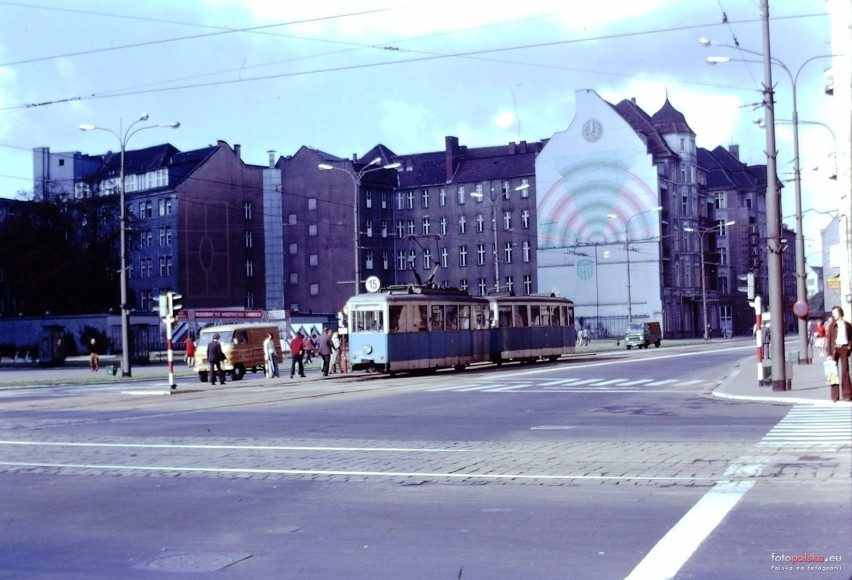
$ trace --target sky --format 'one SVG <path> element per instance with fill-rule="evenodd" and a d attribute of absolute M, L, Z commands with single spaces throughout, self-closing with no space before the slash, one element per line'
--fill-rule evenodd
<path fill-rule="evenodd" d="M 0 197 L 13 198 L 32 191 L 32 148 L 99 154 L 120 149 L 119 138 L 104 131 L 80 132 L 80 124 L 92 124 L 121 133 L 145 111 L 154 125 L 180 121 L 180 129 L 156 128 L 132 136 L 128 150 L 168 142 L 184 151 L 222 141 L 240 145 L 246 163 L 267 165 L 269 151 L 291 156 L 304 144 L 342 157 L 364 154 L 379 142 L 398 154 L 444 150 L 444 136 L 453 135 L 470 148 L 545 139 L 567 128 L 574 115 L 574 92 L 591 88 L 611 103 L 632 98 L 650 115 L 668 99 L 686 118 L 702 148 L 739 144 L 743 162 L 766 163 L 766 135 L 753 121 L 765 115 L 761 107 L 763 42 L 759 0 L 544 0 L 537 2 L 493 0 L 327 0 L 318 3 L 269 0 L 152 0 L 0 1 Z M 772 55 L 796 75 L 804 210 L 806 240 L 811 243 L 831 218 L 816 212 L 835 209 L 834 144 L 829 126 L 834 122 L 832 98 L 824 93 L 824 71 L 831 59 L 815 58 L 831 54 L 826 0 L 770 0 Z M 791 81 L 782 69 L 775 66 L 778 171 L 783 181 L 793 178 Z M 793 182 L 786 182 L 782 197 L 782 215 L 794 214 Z M 730 56 L 731 62 L 710 66 L 708 56 Z M 711 39 L 713 46 L 701 46 L 701 37 Z"/>

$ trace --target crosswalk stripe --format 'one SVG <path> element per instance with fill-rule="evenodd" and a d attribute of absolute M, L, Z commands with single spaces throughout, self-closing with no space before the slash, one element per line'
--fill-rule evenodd
<path fill-rule="evenodd" d="M 667 379 L 665 380 L 660 380 L 648 383 L 648 386 L 659 386 L 676 382 L 679 380 L 675 379 Z"/>
<path fill-rule="evenodd" d="M 758 445 L 769 446 L 824 445 L 847 446 L 852 445 L 852 412 L 847 408 L 840 407 L 830 408 L 800 405 L 793 407 L 764 437 Z"/>

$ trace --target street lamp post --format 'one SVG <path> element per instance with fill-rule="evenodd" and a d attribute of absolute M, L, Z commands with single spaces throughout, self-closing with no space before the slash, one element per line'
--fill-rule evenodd
<path fill-rule="evenodd" d="M 353 216 L 353 222 L 354 230 L 353 235 L 355 266 L 354 277 L 354 295 L 360 294 L 361 284 L 360 251 L 360 227 L 359 214 L 360 196 L 359 196 L 361 181 L 365 174 L 383 169 L 394 169 L 400 167 L 401 163 L 394 163 L 383 165 L 378 167 L 374 167 L 382 162 L 382 157 L 376 157 L 355 173 L 343 168 L 324 163 L 317 166 L 319 170 L 335 170 L 345 173 L 353 181 L 354 193 Z"/>
<path fill-rule="evenodd" d="M 630 247 L 629 226 L 631 221 L 635 218 L 646 213 L 657 212 L 663 210 L 662 206 L 658 206 L 633 215 L 625 221 L 625 241 L 627 276 L 627 289 L 628 323 L 632 323 L 632 287 L 631 282 Z M 617 214 L 612 213 L 606 215 L 611 219 L 615 219 L 621 217 Z"/>
<path fill-rule="evenodd" d="M 732 221 L 728 221 L 715 227 L 709 228 L 699 228 L 685 227 L 684 231 L 692 233 L 697 233 L 699 237 L 700 252 L 702 305 L 704 331 L 703 336 L 705 341 L 709 340 L 709 324 L 707 304 L 706 281 L 705 270 L 704 247 L 704 237 L 706 233 L 714 231 L 718 227 L 721 234 L 721 228 L 733 225 L 737 222 Z"/>
<path fill-rule="evenodd" d="M 492 224 L 494 251 L 493 249 L 495 276 L 495 292 L 499 294 L 500 290 L 499 255 L 497 217 L 498 201 L 500 198 L 492 187 L 491 190 L 491 218 Z M 525 183 L 514 188 L 514 191 L 521 191 L 529 188 L 529 184 Z M 477 199 L 482 199 L 485 195 L 480 192 L 475 192 L 470 195 Z"/>
<path fill-rule="evenodd" d="M 714 44 L 717 46 L 735 49 L 746 53 L 764 57 L 764 61 L 752 61 L 744 59 L 733 59 L 726 57 L 708 57 L 707 62 L 712 65 L 733 61 L 769 63 L 774 64 L 782 68 L 788 76 L 791 83 L 792 107 L 794 181 L 794 196 L 796 223 L 795 252 L 796 272 L 796 301 L 800 308 L 804 308 L 807 304 L 807 277 L 804 246 L 802 208 L 800 156 L 799 151 L 799 126 L 797 98 L 797 85 L 800 74 L 806 65 L 815 60 L 826 58 L 830 58 L 835 55 L 818 55 L 809 58 L 802 63 L 794 74 L 783 61 L 769 55 L 768 31 L 767 29 L 766 56 L 762 53 L 745 49 L 741 47 L 722 44 Z M 810 364 L 808 341 L 807 321 L 805 317 L 797 316 L 800 363 Z M 705 47 L 715 43 L 703 37 L 700 41 Z"/>
<path fill-rule="evenodd" d="M 100 130 L 113 134 L 120 142 L 120 172 L 119 176 L 120 222 L 120 303 L 121 325 L 122 361 L 122 377 L 131 377 L 129 329 L 129 317 L 130 307 L 128 297 L 128 277 L 126 233 L 127 229 L 127 220 L 125 196 L 125 154 L 128 142 L 132 136 L 143 130 L 157 128 L 178 128 L 181 124 L 177 122 L 161 125 L 151 125 L 133 129 L 138 123 L 147 121 L 149 117 L 145 112 L 124 131 L 120 122 L 118 131 L 89 124 L 83 124 L 78 127 L 82 131 Z"/>

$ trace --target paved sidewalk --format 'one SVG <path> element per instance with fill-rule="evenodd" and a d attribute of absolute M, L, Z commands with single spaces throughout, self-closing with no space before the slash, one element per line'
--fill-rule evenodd
<path fill-rule="evenodd" d="M 757 363 L 755 359 L 743 359 L 723 383 L 714 390 L 713 395 L 721 398 L 747 400 L 787 404 L 808 404 L 824 406 L 838 405 L 852 407 L 852 402 L 845 401 L 833 402 L 830 397 L 830 388 L 825 379 L 823 368 L 823 359 L 816 355 L 813 364 L 792 364 L 792 378 L 790 390 L 774 391 L 771 386 L 759 386 Z"/>

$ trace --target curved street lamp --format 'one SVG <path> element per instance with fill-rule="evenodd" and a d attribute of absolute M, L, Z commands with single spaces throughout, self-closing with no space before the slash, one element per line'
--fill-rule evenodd
<path fill-rule="evenodd" d="M 497 213 L 498 202 L 503 194 L 498 196 L 492 186 L 490 195 L 491 201 L 491 217 L 494 241 L 493 239 L 494 248 L 493 252 L 494 260 L 495 282 L 495 292 L 500 293 L 499 253 L 498 242 Z M 524 183 L 514 188 L 514 191 L 523 191 L 530 187 L 528 183 Z M 478 191 L 471 193 L 471 197 L 477 199 L 484 199 L 484 194 Z"/>
<path fill-rule="evenodd" d="M 701 260 L 701 280 L 702 302 L 704 330 L 703 336 L 705 341 L 709 341 L 709 323 L 707 305 L 706 280 L 705 272 L 704 245 L 704 237 L 708 232 L 712 232 L 718 229 L 721 234 L 721 228 L 736 225 L 735 221 L 731 220 L 710 228 L 700 228 L 684 227 L 683 230 L 690 233 L 697 233 L 699 236 L 699 240 Z"/>
<path fill-rule="evenodd" d="M 345 173 L 353 181 L 354 191 L 353 218 L 354 231 L 353 235 L 355 264 L 354 295 L 360 294 L 361 284 L 360 249 L 359 194 L 360 190 L 361 180 L 365 174 L 384 169 L 396 169 L 402 165 L 398 162 L 378 166 L 382 161 L 382 157 L 376 157 L 359 170 L 357 173 L 343 168 L 324 163 L 316 165 L 319 170 L 335 170 Z"/>
<path fill-rule="evenodd" d="M 157 128 L 178 128 L 181 124 L 177 122 L 161 125 L 151 125 L 133 129 L 137 124 L 148 120 L 149 115 L 145 112 L 124 131 L 120 121 L 118 131 L 90 124 L 83 124 L 78 127 L 82 131 L 98 130 L 107 132 L 118 138 L 120 145 L 120 172 L 119 177 L 120 187 L 119 191 L 120 197 L 120 299 L 121 325 L 122 361 L 122 377 L 131 377 L 129 331 L 128 276 L 126 237 L 127 223 L 125 196 L 125 154 L 128 142 L 132 136 L 143 130 Z"/>
<path fill-rule="evenodd" d="M 633 215 L 625 221 L 624 233 L 625 237 L 625 246 L 627 274 L 627 288 L 628 310 L 628 323 L 632 323 L 632 299 L 630 253 L 630 247 L 629 226 L 631 221 L 638 216 L 648 213 L 662 211 L 663 206 L 658 206 Z M 611 213 L 606 215 L 611 219 L 621 218 L 618 214 Z"/>

